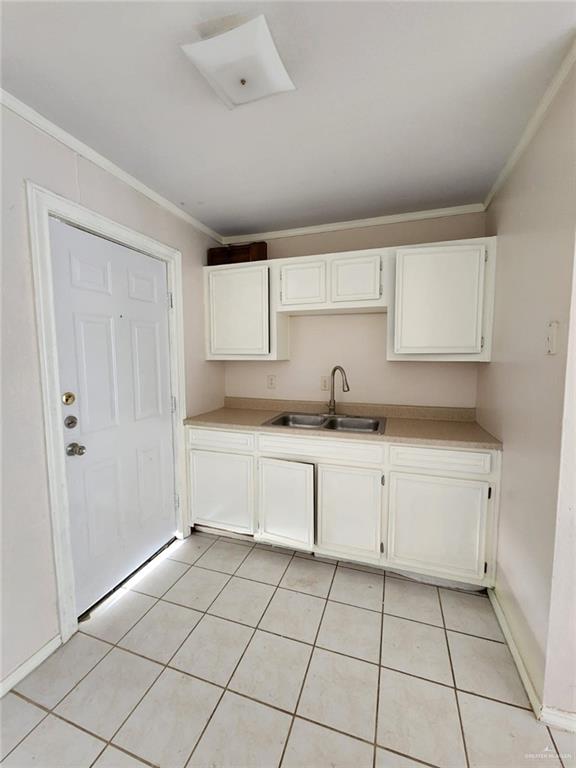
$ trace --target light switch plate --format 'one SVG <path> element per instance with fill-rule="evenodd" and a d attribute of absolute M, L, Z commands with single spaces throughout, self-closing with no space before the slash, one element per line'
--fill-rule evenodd
<path fill-rule="evenodd" d="M 321 376 L 320 379 L 320 387 L 321 391 L 328 391 L 329 389 L 329 377 L 327 376 Z"/>

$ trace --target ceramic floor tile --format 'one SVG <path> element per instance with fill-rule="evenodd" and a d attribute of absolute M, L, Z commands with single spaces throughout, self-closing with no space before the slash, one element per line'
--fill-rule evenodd
<path fill-rule="evenodd" d="M 487 597 L 471 595 L 447 589 L 439 589 L 446 628 L 477 636 L 504 642 L 504 637 L 501 631 L 490 601 Z"/>
<path fill-rule="evenodd" d="M 171 666 L 210 681 L 219 685 L 226 686 L 253 634 L 253 629 L 233 622 L 208 615 L 205 615 L 171 661 Z"/>
<path fill-rule="evenodd" d="M 576 765 L 576 733 L 573 733 L 556 729 L 552 729 L 552 736 L 564 765 L 568 768 L 574 768 Z"/>
<path fill-rule="evenodd" d="M 155 598 L 128 590 L 120 589 L 92 613 L 88 619 L 80 623 L 79 628 L 82 631 L 114 644 L 118 642 L 121 638 L 151 607 L 156 602 Z"/>
<path fill-rule="evenodd" d="M 309 645 L 260 631 L 256 631 L 229 684 L 230 689 L 276 707 L 294 712 L 312 649 Z"/>
<path fill-rule="evenodd" d="M 339 566 L 336 571 L 330 594 L 329 599 L 381 612 L 382 607 L 384 576 Z"/>
<path fill-rule="evenodd" d="M 383 621 L 381 665 L 452 686 L 453 681 L 445 633 L 441 628 L 384 614 Z"/>
<path fill-rule="evenodd" d="M 326 601 L 320 598 L 283 589 L 278 589 L 274 595 L 260 623 L 260 628 L 294 639 L 313 644 L 318 629 Z"/>
<path fill-rule="evenodd" d="M 443 624 L 437 587 L 417 583 L 395 578 L 387 578 L 384 599 L 384 611 L 390 614 L 443 627 Z"/>
<path fill-rule="evenodd" d="M 256 702 L 247 699 L 230 692 L 226 692 L 192 756 L 187 768 L 248 768 L 276 768 L 279 764 L 291 721 L 291 716 Z"/>
<path fill-rule="evenodd" d="M 274 585 L 278 585 L 290 561 L 291 557 L 290 555 L 254 548 L 241 565 L 236 574 L 238 576 L 263 582 Z"/>
<path fill-rule="evenodd" d="M 229 574 L 233 574 L 250 552 L 249 548 L 242 544 L 219 540 L 195 563 L 196 566 L 222 572 Z"/>
<path fill-rule="evenodd" d="M 378 679 L 378 668 L 374 665 L 315 648 L 306 678 L 301 698 L 297 709 L 299 715 L 361 738 L 372 740 L 374 736 Z"/>
<path fill-rule="evenodd" d="M 2 763 L 3 768 L 89 768 L 105 746 L 104 742 L 53 716 L 51 714 L 37 726 Z"/>
<path fill-rule="evenodd" d="M 59 648 L 17 686 L 16 690 L 29 698 L 50 709 L 54 707 L 111 649 L 110 645 L 97 639 L 77 632 L 67 643 Z"/>
<path fill-rule="evenodd" d="M 46 716 L 46 712 L 12 693 L 9 693 L 0 700 L 0 761 Z"/>
<path fill-rule="evenodd" d="M 315 724 L 296 718 L 290 734 L 281 768 L 372 768 L 373 756 L 373 746 Z"/>
<path fill-rule="evenodd" d="M 186 563 L 192 565 L 217 541 L 216 537 L 209 536 L 201 534 L 193 534 L 185 539 L 177 542 L 173 545 L 170 551 L 170 559 Z"/>
<path fill-rule="evenodd" d="M 208 611 L 212 614 L 252 626 L 256 626 L 263 614 L 274 591 L 274 586 L 232 577 L 224 589 Z"/>
<path fill-rule="evenodd" d="M 295 557 L 291 562 L 281 582 L 282 587 L 314 595 L 320 597 L 327 597 L 335 569 L 333 565 L 303 558 Z"/>
<path fill-rule="evenodd" d="M 465 739 L 471 768 L 528 768 L 535 765 L 544 765 L 551 768 L 560 768 L 560 762 L 555 755 L 555 749 L 546 727 L 536 720 L 532 712 L 520 709 L 479 697 L 459 692 L 458 696 Z"/>
<path fill-rule="evenodd" d="M 378 716 L 377 744 L 419 760 L 425 761 L 444 768 L 462 768 L 466 763 L 455 694 L 453 689 L 404 674 L 382 668 L 380 680 L 380 694 Z"/>
<path fill-rule="evenodd" d="M 148 566 L 143 569 L 141 573 L 137 574 L 125 585 L 133 591 L 156 597 L 160 597 L 190 568 L 187 564 L 168 558 L 154 564 L 152 568 Z"/>
<path fill-rule="evenodd" d="M 166 669 L 161 675 L 113 739 L 114 743 L 162 768 L 183 768 L 222 694 L 222 689 L 174 670 Z"/>
<path fill-rule="evenodd" d="M 356 657 L 368 661 L 378 663 L 379 659 L 381 627 L 381 614 L 353 606 L 332 602 L 329 599 L 322 621 L 317 641 L 317 645 L 323 648 Z"/>
<path fill-rule="evenodd" d="M 528 707 L 529 702 L 508 647 L 501 643 L 451 632 L 447 632 L 457 688 L 486 696 L 513 704 Z"/>
<path fill-rule="evenodd" d="M 120 646 L 162 663 L 167 663 L 202 617 L 202 613 L 186 607 L 163 601 L 159 601 L 124 637 L 120 642 Z"/>
<path fill-rule="evenodd" d="M 411 759 L 383 749 L 377 746 L 376 753 L 375 768 L 422 768 L 422 764 Z"/>
<path fill-rule="evenodd" d="M 80 682 L 56 708 L 56 713 L 90 731 L 108 740 L 112 736 L 163 669 L 160 665 L 122 650 L 115 648 Z"/>
<path fill-rule="evenodd" d="M 145 764 L 136 758 L 112 746 L 108 746 L 94 764 L 93 768 L 142 768 Z"/>
<path fill-rule="evenodd" d="M 230 578 L 227 574 L 207 570 L 193 566 L 164 596 L 164 600 L 170 601 L 202 611 L 207 609 Z"/>

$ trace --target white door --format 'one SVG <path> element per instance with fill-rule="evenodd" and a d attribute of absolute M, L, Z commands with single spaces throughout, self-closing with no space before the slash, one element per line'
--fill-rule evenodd
<path fill-rule="evenodd" d="M 482 325 L 484 290 L 485 245 L 469 245 L 398 249 L 396 261 L 395 332 L 394 349 L 395 353 L 420 354 L 480 353 L 482 348 Z"/>
<path fill-rule="evenodd" d="M 61 414 L 65 444 L 72 447 L 66 459 L 77 615 L 87 610 L 172 538 L 176 529 L 166 267 L 165 263 L 53 219 L 50 226 L 59 370 L 62 397 Z M 82 447 L 74 454 L 74 444 Z"/>
<path fill-rule="evenodd" d="M 191 510 L 193 523 L 202 524 L 225 529 L 235 532 L 252 534 L 254 530 L 254 458 L 250 455 L 192 450 L 190 454 L 190 472 Z"/>
<path fill-rule="evenodd" d="M 381 280 L 380 276 L 381 264 L 380 254 L 371 254 L 366 256 L 339 257 L 334 259 L 330 262 L 331 276 L 331 301 L 336 302 L 353 302 L 374 300 L 379 298 L 381 294 Z"/>
<path fill-rule="evenodd" d="M 209 344 L 209 354 L 216 355 L 244 354 L 249 355 L 268 354 L 270 350 L 269 331 L 269 266 L 258 265 L 253 267 L 245 267 L 218 269 L 208 272 Z"/>
<path fill-rule="evenodd" d="M 281 269 L 281 305 L 287 306 L 304 305 L 322 303 L 326 301 L 326 259 L 309 261 L 303 260 L 298 263 L 284 265 Z"/>
<path fill-rule="evenodd" d="M 389 561 L 399 566 L 429 571 L 448 576 L 481 578 L 484 574 L 485 548 L 489 485 L 485 482 L 425 475 L 391 472 L 390 477 L 389 518 Z"/>
<path fill-rule="evenodd" d="M 314 465 L 301 462 L 261 458 L 259 470 L 259 536 L 274 543 L 280 543 L 299 548 L 311 548 L 314 543 Z"/>
<path fill-rule="evenodd" d="M 323 549 L 352 556 L 358 555 L 375 559 L 380 557 L 381 530 L 382 473 L 378 470 L 322 465 L 318 467 L 318 516 L 319 522 L 318 545 Z"/>

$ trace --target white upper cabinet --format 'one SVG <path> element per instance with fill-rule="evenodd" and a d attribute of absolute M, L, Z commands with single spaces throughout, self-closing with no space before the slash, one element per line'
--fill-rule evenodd
<path fill-rule="evenodd" d="M 327 264 L 325 260 L 317 260 L 311 261 L 294 259 L 295 263 L 283 265 L 280 269 L 280 283 L 281 287 L 280 302 L 283 306 L 318 304 L 326 302 L 326 282 Z"/>
<path fill-rule="evenodd" d="M 381 259 L 380 254 L 372 254 L 363 257 L 353 256 L 334 258 L 331 262 L 331 301 L 336 302 L 365 301 L 379 299 L 381 294 Z"/>
<path fill-rule="evenodd" d="M 206 292 L 208 335 L 208 356 L 243 355 L 266 355 L 270 352 L 269 341 L 269 272 L 268 265 L 217 269 L 207 272 L 207 288 Z"/>
<path fill-rule="evenodd" d="M 487 270 L 488 251 L 485 243 L 462 244 L 398 249 L 396 255 L 395 304 L 393 317 L 389 317 L 390 331 L 393 326 L 393 338 L 389 335 L 389 358 L 420 359 L 448 359 L 473 360 L 488 359 L 491 333 L 493 266 Z"/>

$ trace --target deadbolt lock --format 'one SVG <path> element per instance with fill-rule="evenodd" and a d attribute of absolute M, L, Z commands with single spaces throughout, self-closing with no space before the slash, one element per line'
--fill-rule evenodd
<path fill-rule="evenodd" d="M 75 401 L 76 398 L 74 393 L 70 392 L 66 392 L 62 394 L 62 403 L 65 405 L 72 405 Z"/>
<path fill-rule="evenodd" d="M 64 420 L 64 424 L 66 428 L 71 429 L 77 426 L 78 422 L 78 420 L 76 416 L 72 415 L 68 415 Z"/>
<path fill-rule="evenodd" d="M 66 446 L 66 454 L 69 456 L 83 456 L 86 452 L 86 447 L 75 442 L 72 442 Z"/>

